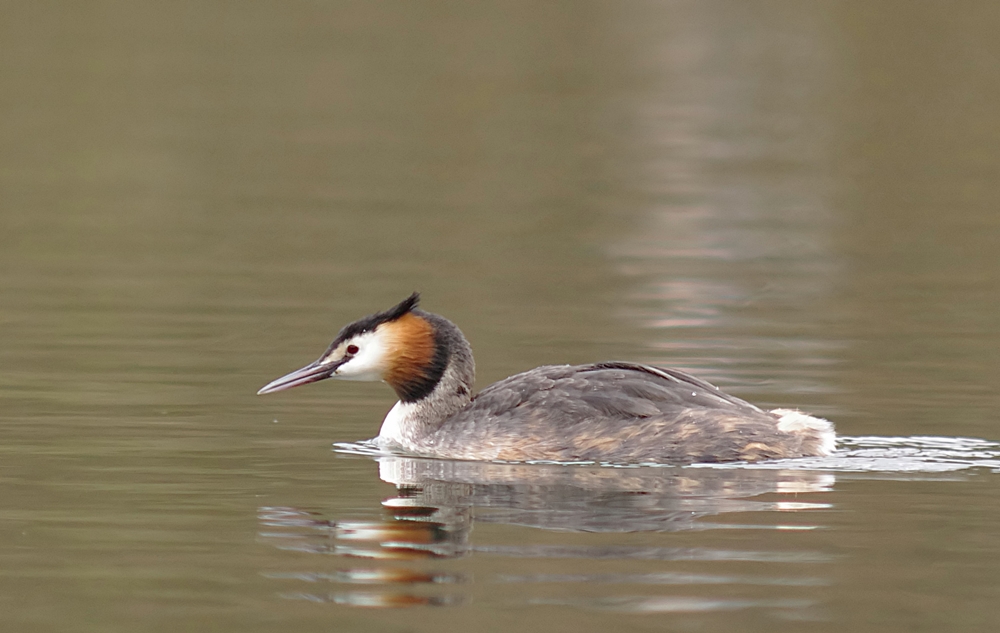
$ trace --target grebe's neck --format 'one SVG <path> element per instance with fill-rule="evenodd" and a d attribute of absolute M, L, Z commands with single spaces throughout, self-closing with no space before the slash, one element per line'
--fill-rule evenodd
<path fill-rule="evenodd" d="M 379 443 L 395 444 L 410 450 L 417 450 L 419 439 L 437 430 L 443 422 L 471 402 L 475 375 L 475 366 L 471 347 L 458 327 L 443 317 L 415 310 L 412 315 L 430 325 L 434 350 L 416 356 L 428 359 L 419 363 L 400 366 L 398 371 L 388 373 L 386 380 L 395 391 L 399 400 L 386 416 L 378 436 Z"/>

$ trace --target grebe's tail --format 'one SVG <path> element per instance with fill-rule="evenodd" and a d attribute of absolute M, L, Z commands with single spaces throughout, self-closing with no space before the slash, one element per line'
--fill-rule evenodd
<path fill-rule="evenodd" d="M 793 409 L 775 409 L 770 412 L 779 417 L 778 430 L 802 437 L 802 452 L 807 455 L 826 456 L 830 455 L 836 450 L 836 436 L 833 424 L 828 420 L 812 416 Z"/>

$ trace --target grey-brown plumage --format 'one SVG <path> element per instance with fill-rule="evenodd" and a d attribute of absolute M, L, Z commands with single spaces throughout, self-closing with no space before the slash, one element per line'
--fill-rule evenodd
<path fill-rule="evenodd" d="M 542 460 L 565 461 L 687 463 L 771 459 L 819 454 L 820 442 L 813 437 L 778 430 L 779 416 L 720 391 L 716 387 L 682 372 L 623 362 L 607 362 L 588 365 L 540 367 L 493 384 L 412 447 L 418 451 L 459 459 Z"/>
<path fill-rule="evenodd" d="M 264 387 L 262 394 L 329 377 L 365 379 L 376 374 L 392 386 L 401 399 L 385 419 L 377 441 L 385 447 L 433 457 L 473 460 L 593 462 L 616 463 L 679 463 L 741 461 L 825 455 L 834 450 L 834 431 L 830 422 L 791 410 L 765 411 L 681 371 L 619 361 L 573 366 L 544 366 L 507 378 L 472 396 L 475 369 L 470 346 L 458 328 L 447 319 L 418 310 L 415 294 L 395 308 L 346 326 L 323 358 Z M 366 345 L 382 356 L 364 355 Z M 355 337 L 343 335 L 357 329 Z"/>

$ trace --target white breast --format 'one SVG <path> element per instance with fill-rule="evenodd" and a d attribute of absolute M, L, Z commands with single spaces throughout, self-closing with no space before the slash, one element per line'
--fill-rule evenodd
<path fill-rule="evenodd" d="M 397 444 L 406 447 L 409 443 L 404 433 L 407 426 L 407 422 L 413 415 L 415 404 L 398 401 L 387 414 L 380 429 L 378 437 L 379 440 Z"/>

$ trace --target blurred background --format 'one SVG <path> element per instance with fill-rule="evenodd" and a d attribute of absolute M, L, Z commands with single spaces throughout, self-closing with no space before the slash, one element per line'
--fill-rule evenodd
<path fill-rule="evenodd" d="M 833 419 L 843 435 L 1000 437 L 1000 184 L 1000 4 L 985 2 L 846 1 L 396 2 L 321 1 L 75 2 L 12 0 L 0 14 L 0 384 L 3 411 L 0 603 L 22 630 L 117 630 L 199 623 L 265 630 L 277 599 L 256 574 L 273 551 L 254 544 L 255 507 L 272 494 L 283 503 L 369 507 L 387 490 L 364 459 L 337 466 L 329 443 L 372 437 L 394 398 L 382 384 L 323 384 L 263 399 L 253 395 L 262 384 L 317 357 L 342 325 L 421 290 L 425 308 L 455 320 L 474 344 L 481 386 L 540 364 L 625 359 L 684 368 L 744 398 L 769 406 L 796 406 Z M 972 612 L 995 624 L 996 578 Z M 283 612 L 307 630 L 325 620 Z"/>

